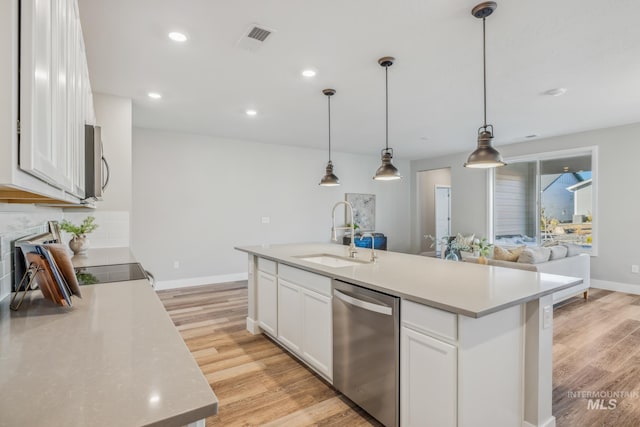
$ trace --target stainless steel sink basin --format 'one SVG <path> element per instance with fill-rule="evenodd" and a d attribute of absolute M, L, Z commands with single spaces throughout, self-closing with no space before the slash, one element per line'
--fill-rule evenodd
<path fill-rule="evenodd" d="M 311 255 L 307 255 L 297 256 L 295 257 L 301 260 L 335 268 L 347 267 L 360 265 L 368 263 L 364 261 L 343 257 L 330 254 L 315 254 Z"/>

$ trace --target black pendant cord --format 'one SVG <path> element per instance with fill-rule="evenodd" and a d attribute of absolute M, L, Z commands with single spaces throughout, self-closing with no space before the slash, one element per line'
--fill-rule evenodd
<path fill-rule="evenodd" d="M 487 129 L 487 95 L 486 62 L 486 26 L 485 24 L 486 18 L 482 18 L 483 26 L 483 73 L 484 103 L 484 128 Z"/>
<path fill-rule="evenodd" d="M 385 66 L 385 117 L 386 136 L 385 134 L 386 144 L 386 151 L 388 152 L 389 148 L 388 147 L 388 66 Z"/>
<path fill-rule="evenodd" d="M 331 161 L 331 110 L 330 101 L 331 97 L 329 96 L 327 97 L 328 101 L 328 136 L 329 156 L 329 164 Z"/>

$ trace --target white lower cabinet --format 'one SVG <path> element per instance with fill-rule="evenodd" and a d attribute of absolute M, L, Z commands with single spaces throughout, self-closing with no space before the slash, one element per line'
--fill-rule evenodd
<path fill-rule="evenodd" d="M 278 293 L 276 276 L 259 270 L 257 276 L 258 323 L 261 328 L 273 336 L 277 336 L 278 324 Z"/>
<path fill-rule="evenodd" d="M 401 330 L 401 418 L 401 425 L 408 427 L 444 427 L 457 425 L 457 347 L 403 326 Z"/>
<path fill-rule="evenodd" d="M 301 355 L 301 349 L 303 329 L 303 314 L 302 291 L 299 286 L 281 278 L 278 278 L 278 340 L 291 350 L 297 354 Z"/>
<path fill-rule="evenodd" d="M 303 340 L 302 345 L 303 357 L 318 370 L 328 378 L 332 378 L 332 302 L 331 298 L 302 288 L 303 308 Z"/>
<path fill-rule="evenodd" d="M 279 264 L 278 269 L 277 339 L 281 343 L 327 379 L 331 382 L 333 377 L 332 316 L 331 282 L 330 278 L 285 265 Z"/>

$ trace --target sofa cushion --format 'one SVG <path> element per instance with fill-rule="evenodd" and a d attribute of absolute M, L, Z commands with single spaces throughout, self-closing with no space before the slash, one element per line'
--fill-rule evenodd
<path fill-rule="evenodd" d="M 521 246 L 513 249 L 509 249 L 503 248 L 499 246 L 494 247 L 493 257 L 495 260 L 517 262 L 518 258 L 526 246 Z"/>
<path fill-rule="evenodd" d="M 581 246 L 573 244 L 565 244 L 567 245 L 562 245 L 567 248 L 567 257 L 571 257 L 579 255 L 579 254 L 584 252 L 583 248 Z"/>
<path fill-rule="evenodd" d="M 518 263 L 536 264 L 545 262 L 549 261 L 551 253 L 551 249 L 544 247 L 536 247 L 534 248 L 528 248 L 524 249 L 518 258 Z"/>
<path fill-rule="evenodd" d="M 566 246 L 560 245 L 555 245 L 557 246 L 552 246 L 548 248 L 551 250 L 551 254 L 549 260 L 561 259 L 566 257 L 568 252 L 568 248 Z"/>

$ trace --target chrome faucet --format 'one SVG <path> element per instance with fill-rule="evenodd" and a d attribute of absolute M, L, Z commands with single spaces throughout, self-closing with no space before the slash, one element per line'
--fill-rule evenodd
<path fill-rule="evenodd" d="M 334 206 L 332 210 L 332 226 L 331 230 L 332 234 L 331 240 L 337 243 L 337 230 L 342 230 L 351 229 L 351 242 L 349 246 L 349 257 L 354 259 L 357 252 L 354 244 L 355 232 L 353 212 L 353 207 L 349 202 L 345 201 L 338 201 Z M 351 222 L 349 227 L 335 227 L 335 211 L 337 207 L 342 204 L 347 206 L 350 214 Z"/>
<path fill-rule="evenodd" d="M 374 244 L 374 237 L 372 233 L 366 232 L 368 233 L 365 233 L 360 236 L 360 240 L 361 240 L 366 237 L 370 237 L 371 239 L 371 245 L 370 262 L 371 262 L 375 263 L 377 258 L 375 251 Z"/>

